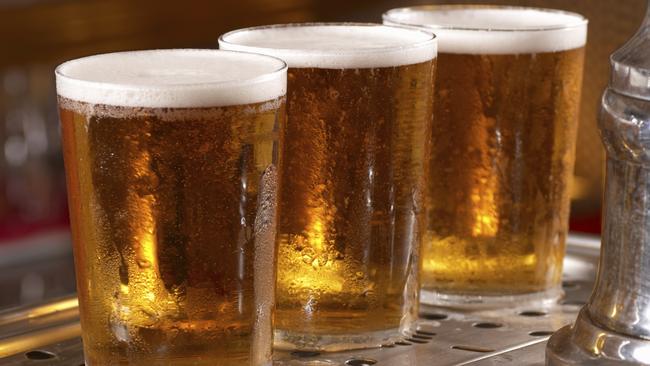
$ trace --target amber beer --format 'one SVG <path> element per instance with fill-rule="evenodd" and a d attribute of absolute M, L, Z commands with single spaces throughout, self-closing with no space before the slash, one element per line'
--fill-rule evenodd
<path fill-rule="evenodd" d="M 451 305 L 497 302 L 505 296 L 552 298 L 559 295 L 570 200 L 570 184 L 573 171 L 587 21 L 579 15 L 540 9 L 463 6 L 426 6 L 392 10 L 384 15 L 385 22 L 425 26 L 437 33 L 440 40 L 432 150 L 428 164 L 432 174 L 427 190 L 429 226 L 423 252 L 422 285 L 424 301 L 436 304 Z"/>
<path fill-rule="evenodd" d="M 394 341 L 410 328 L 417 313 L 417 293 L 420 243 L 424 226 L 424 200 L 425 159 L 430 140 L 436 43 L 431 33 L 376 25 L 307 24 L 294 26 L 286 25 L 245 29 L 225 34 L 220 41 L 220 48 L 259 52 L 283 58 L 289 65 L 287 104 L 288 112 L 281 211 L 275 344 L 279 347 L 330 351 L 375 346 Z"/>
<path fill-rule="evenodd" d="M 107 54 L 67 62 L 57 68 L 57 82 L 86 365 L 209 365 L 213 366 L 270 365 L 275 272 L 275 247 L 281 135 L 285 122 L 284 103 L 287 67 L 282 61 L 266 56 L 206 50 L 170 50 Z"/>

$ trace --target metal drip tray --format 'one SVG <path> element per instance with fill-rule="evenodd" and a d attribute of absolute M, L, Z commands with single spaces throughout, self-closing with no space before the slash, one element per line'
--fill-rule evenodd
<path fill-rule="evenodd" d="M 544 361 L 544 350 L 546 342 L 552 332 L 572 322 L 590 294 L 595 278 L 599 252 L 599 241 L 594 238 L 571 236 L 568 243 L 563 286 L 566 296 L 560 304 L 542 307 L 512 307 L 499 310 L 464 312 L 426 306 L 422 306 L 418 332 L 394 346 L 377 349 L 324 354 L 309 352 L 276 352 L 274 365 L 281 366 L 290 365 L 309 366 L 344 365 L 356 366 L 377 365 L 395 366 L 440 365 L 542 365 Z M 74 297 L 34 308 L 20 309 L 0 313 L 0 364 L 5 366 L 26 365 L 62 365 L 79 366 L 84 364 L 76 303 Z"/>

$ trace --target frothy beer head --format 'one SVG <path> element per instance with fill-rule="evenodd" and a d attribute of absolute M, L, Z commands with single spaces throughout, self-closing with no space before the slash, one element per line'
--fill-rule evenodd
<path fill-rule="evenodd" d="M 94 104 L 131 107 L 162 108 L 213 107 L 258 103 L 274 99 L 284 95 L 286 91 L 286 64 L 282 61 L 272 57 L 230 51 L 178 49 L 111 53 L 81 58 L 64 63 L 56 69 L 57 92 L 59 96 L 72 100 Z"/>
<path fill-rule="evenodd" d="M 549 52 L 556 52 L 583 47 L 586 43 L 587 29 L 587 20 L 579 14 L 545 9 L 489 6 L 464 6 L 424 6 L 394 9 L 385 13 L 383 17 L 385 24 L 420 27 L 433 31 L 438 36 L 440 53 L 475 54 L 515 54 Z"/>
<path fill-rule="evenodd" d="M 434 35 L 428 32 L 404 28 L 371 24 L 345 23 L 307 23 L 303 24 L 290 24 L 248 28 L 226 33 L 219 38 L 220 49 L 234 50 L 267 54 L 283 59 L 293 68 L 311 68 L 336 69 L 387 67 L 409 65 L 428 61 L 436 57 L 437 43 Z"/>

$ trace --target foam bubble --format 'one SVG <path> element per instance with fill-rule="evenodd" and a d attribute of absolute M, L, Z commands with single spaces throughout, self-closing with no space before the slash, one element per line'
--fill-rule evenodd
<path fill-rule="evenodd" d="M 578 14 L 553 10 L 517 7 L 479 6 L 434 6 L 393 9 L 385 13 L 383 17 L 385 24 L 421 27 L 434 32 L 438 37 L 440 53 L 482 54 L 505 54 L 555 52 L 583 47 L 586 43 L 587 31 L 587 20 Z"/>
<path fill-rule="evenodd" d="M 301 68 L 311 67 L 332 69 L 386 67 L 407 65 L 429 61 L 437 56 L 437 43 L 432 33 L 411 29 L 373 24 L 347 23 L 301 23 L 247 28 L 226 33 L 219 38 L 219 45 L 221 49 L 235 50 L 268 54 L 285 60 L 290 67 Z"/>
<path fill-rule="evenodd" d="M 176 49 L 110 53 L 82 58 L 63 63 L 56 70 L 57 94 L 65 98 L 86 103 L 131 107 L 164 108 L 212 107 L 258 103 L 268 101 L 286 94 L 286 65 L 281 60 L 261 55 L 215 50 L 202 50 Z"/>

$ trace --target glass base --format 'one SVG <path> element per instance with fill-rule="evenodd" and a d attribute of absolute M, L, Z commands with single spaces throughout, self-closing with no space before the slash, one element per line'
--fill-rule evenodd
<path fill-rule="evenodd" d="M 541 292 L 507 295 L 479 295 L 473 294 L 467 295 L 443 293 L 430 290 L 422 289 L 420 295 L 421 303 L 428 305 L 466 310 L 487 310 L 496 308 L 511 307 L 523 308 L 528 307 L 543 307 L 555 304 L 564 297 L 564 292 L 560 286 Z"/>
<path fill-rule="evenodd" d="M 403 340 L 405 332 L 398 328 L 385 330 L 364 333 L 346 334 L 311 334 L 299 333 L 276 329 L 274 335 L 274 348 L 281 350 L 294 350 L 309 351 L 332 352 L 357 349 L 382 347 L 382 345 L 391 344 Z"/>
<path fill-rule="evenodd" d="M 591 317 L 585 305 L 573 325 L 563 327 L 552 335 L 547 344 L 546 351 L 546 366 L 609 366 L 616 365 L 620 366 L 645 365 L 650 365 L 650 360 L 648 356 L 650 349 L 650 340 L 643 339 L 609 330 L 596 323 Z"/>

